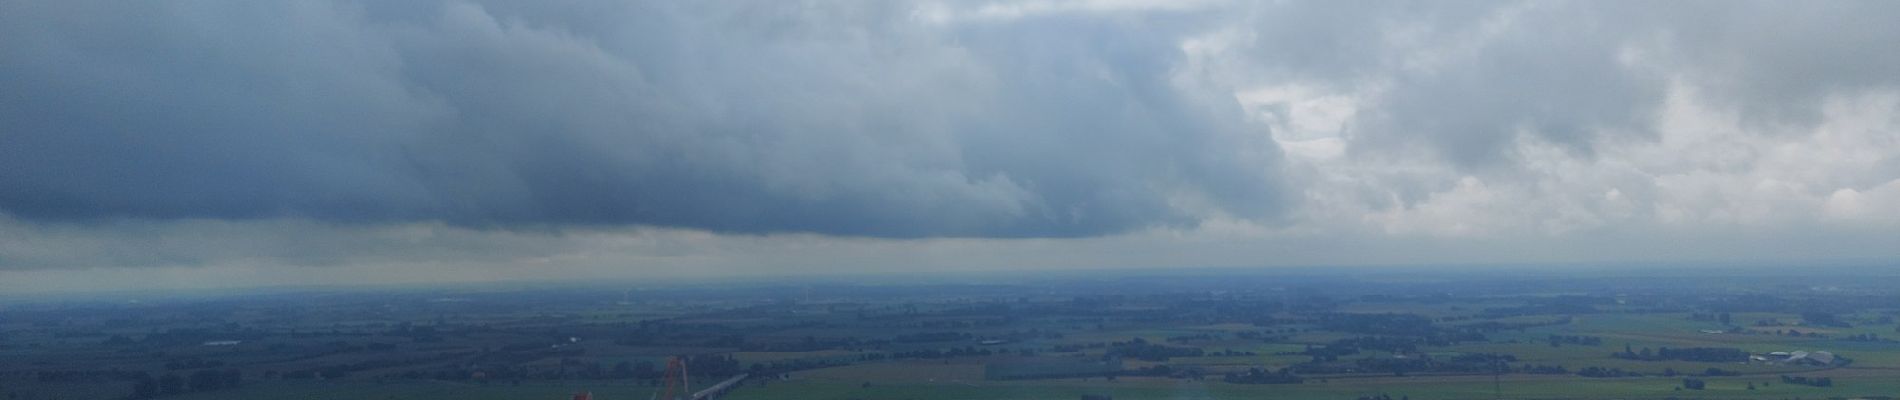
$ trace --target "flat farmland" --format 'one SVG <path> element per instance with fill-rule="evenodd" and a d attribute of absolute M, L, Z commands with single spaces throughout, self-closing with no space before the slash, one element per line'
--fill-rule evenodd
<path fill-rule="evenodd" d="M 307 292 L 76 301 L 15 301 L 0 307 L 0 392 L 10 400 L 93 399 L 559 399 L 590 391 L 599 399 L 651 398 L 671 384 L 693 390 L 736 376 L 746 377 L 727 394 L 730 399 L 1053 399 L 1103 395 L 1118 399 L 1494 399 L 1810 399 L 1900 396 L 1900 315 L 1900 281 L 1879 277 L 1729 279 L 1711 286 L 1686 277 L 1616 278 L 1458 275 L 1350 280 L 1239 274 L 1157 284 L 1146 278 L 1065 278 L 1002 284 L 744 286 L 640 289 L 612 286 L 512 290 L 427 289 L 335 293 Z"/>

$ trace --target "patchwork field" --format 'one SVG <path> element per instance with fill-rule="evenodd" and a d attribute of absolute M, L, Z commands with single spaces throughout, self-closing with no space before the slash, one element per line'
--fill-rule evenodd
<path fill-rule="evenodd" d="M 725 395 L 732 399 L 1035 399 L 1207 399 L 1234 398 L 1316 399 L 1812 399 L 1900 397 L 1900 352 L 1899 297 L 1888 277 L 1807 278 L 1829 290 L 1788 290 L 1787 278 L 1761 278 L 1757 285 L 1699 286 L 1690 278 L 1489 277 L 1469 275 L 1413 277 L 1400 285 L 1356 280 L 1243 275 L 1184 280 L 1063 278 L 1029 283 L 916 286 L 702 287 L 636 291 L 615 287 L 585 287 L 523 291 L 448 289 L 348 293 L 277 293 L 144 299 L 110 298 L 87 302 L 11 300 L 0 309 L 0 393 L 11 399 L 559 399 L 589 391 L 598 399 L 651 399 L 671 383 L 688 392 L 734 376 L 747 377 Z M 775 293 L 801 293 L 796 301 Z"/>

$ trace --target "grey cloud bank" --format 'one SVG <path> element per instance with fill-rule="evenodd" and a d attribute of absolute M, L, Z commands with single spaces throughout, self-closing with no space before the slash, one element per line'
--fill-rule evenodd
<path fill-rule="evenodd" d="M 992 267 L 1327 264 L 1749 259 L 1789 254 L 1810 258 L 1900 260 L 1880 239 L 1900 236 L 1900 72 L 1900 6 L 1893 2 L 1188 2 L 1094 1 L 948 2 L 394 2 L 341 0 L 301 2 L 0 2 L 0 270 L 146 265 L 401 265 L 455 263 L 647 270 L 670 264 L 737 270 L 792 258 L 805 267 L 865 270 L 930 254 Z"/>
<path fill-rule="evenodd" d="M 300 2 L 224 3 L 10 2 L 6 8 L 3 70 L 10 104 L 0 118 L 10 143 L 0 164 L 0 209 L 31 221 L 131 218 L 249 219 L 283 217 L 374 223 L 440 220 L 467 226 L 659 225 L 744 233 L 795 232 L 879 236 L 1094 236 L 1156 225 L 1190 225 L 1210 212 L 1269 218 L 1284 207 L 1277 181 L 1278 153 L 1271 141 L 1235 142 L 1255 134 L 1236 103 L 1176 78 L 1174 41 L 1185 33 L 1162 22 L 1085 18 L 981 26 L 919 27 L 899 4 L 601 2 L 564 5 L 438 2 Z M 1207 209 L 1179 208 L 1176 198 L 1195 198 Z"/>

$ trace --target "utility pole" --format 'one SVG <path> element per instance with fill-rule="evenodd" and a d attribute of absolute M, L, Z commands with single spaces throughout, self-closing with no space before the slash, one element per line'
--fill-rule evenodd
<path fill-rule="evenodd" d="M 1498 400 L 1502 400 L 1501 391 L 1501 374 L 1503 370 L 1502 360 L 1496 359 L 1495 356 L 1493 360 L 1494 364 L 1494 399 Z"/>

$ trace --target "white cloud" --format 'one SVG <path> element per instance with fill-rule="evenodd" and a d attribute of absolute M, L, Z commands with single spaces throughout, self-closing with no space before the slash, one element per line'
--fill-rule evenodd
<path fill-rule="evenodd" d="M 934 23 L 944 23 L 960 21 L 1001 22 L 1051 15 L 1126 12 L 1174 12 L 1203 10 L 1230 3 L 1224 0 L 1023 0 L 1019 1 L 967 1 L 929 2 L 918 4 L 913 16 Z"/>

